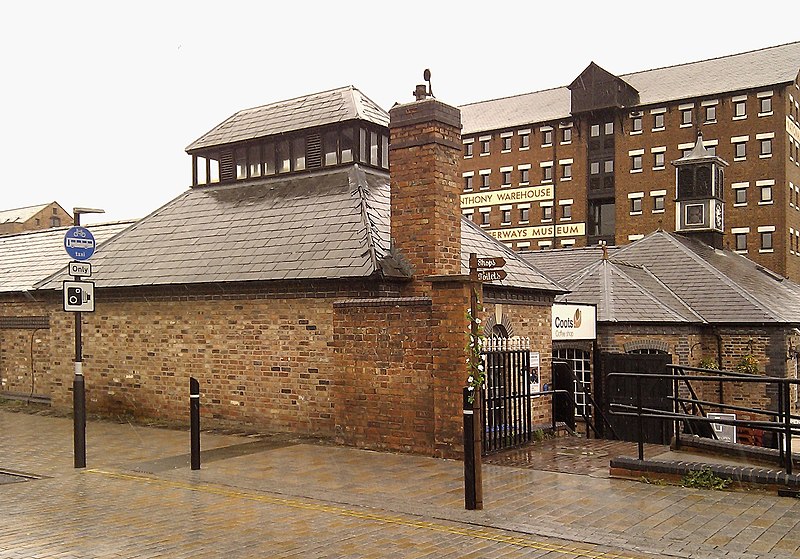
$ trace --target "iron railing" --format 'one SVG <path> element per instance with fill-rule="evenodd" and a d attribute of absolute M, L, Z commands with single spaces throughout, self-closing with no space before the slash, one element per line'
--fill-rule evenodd
<path fill-rule="evenodd" d="M 800 425 L 792 421 L 800 421 L 800 415 L 791 414 L 791 397 L 792 387 L 800 388 L 800 380 L 796 379 L 772 377 L 667 364 L 667 373 L 628 373 L 612 372 L 607 375 L 610 383 L 613 378 L 632 378 L 637 389 L 633 404 L 611 402 L 609 408 L 612 415 L 635 417 L 637 421 L 639 460 L 644 460 L 643 439 L 643 419 L 651 418 L 675 422 L 676 445 L 680 446 L 680 434 L 682 425 L 692 433 L 694 424 L 707 424 L 711 433 L 710 424 L 733 425 L 773 433 L 778 438 L 779 462 L 788 474 L 792 473 L 793 460 L 792 451 L 792 436 L 800 436 Z M 774 394 L 777 401 L 777 411 L 702 399 L 696 389 L 698 383 L 716 383 L 721 387 L 735 383 L 758 385 L 763 387 L 759 394 Z M 644 407 L 642 403 L 642 380 L 669 379 L 672 383 L 672 393 L 666 397 L 674 403 L 672 412 Z M 707 418 L 705 412 L 707 408 L 729 411 L 737 411 L 765 419 L 745 419 Z M 685 387 L 689 397 L 681 395 L 680 386 Z"/>

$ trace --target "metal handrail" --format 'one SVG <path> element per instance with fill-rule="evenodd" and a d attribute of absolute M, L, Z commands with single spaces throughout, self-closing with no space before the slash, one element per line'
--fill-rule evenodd
<path fill-rule="evenodd" d="M 643 418 L 671 420 L 676 421 L 675 436 L 679 445 L 680 439 L 679 422 L 685 421 L 690 417 L 692 421 L 728 425 L 738 425 L 750 428 L 756 428 L 775 433 L 781 437 L 780 452 L 780 461 L 784 466 L 787 474 L 791 474 L 793 464 L 792 447 L 792 436 L 800 433 L 800 426 L 792 423 L 792 419 L 800 419 L 800 415 L 791 414 L 790 387 L 794 385 L 800 386 L 800 379 L 793 379 L 769 377 L 744 373 L 668 365 L 669 373 L 631 373 L 613 372 L 608 374 L 609 379 L 613 377 L 632 378 L 636 380 L 636 404 L 610 403 L 609 410 L 612 415 L 637 417 L 639 432 L 638 443 L 640 460 L 644 460 L 643 449 Z M 738 383 L 758 383 L 766 385 L 778 385 L 778 411 L 712 402 L 699 399 L 690 383 L 691 379 L 703 382 Z M 642 404 L 641 379 L 672 379 L 674 394 L 667 398 L 674 402 L 673 412 L 644 407 Z M 686 403 L 702 408 L 703 404 L 726 410 L 735 410 L 775 418 L 780 421 L 764 421 L 741 419 L 711 419 L 686 412 Z M 684 381 L 693 398 L 684 398 L 678 395 L 677 382 Z M 685 374 L 685 370 L 713 373 L 701 376 Z M 683 409 L 684 413 L 679 412 L 679 406 Z"/>

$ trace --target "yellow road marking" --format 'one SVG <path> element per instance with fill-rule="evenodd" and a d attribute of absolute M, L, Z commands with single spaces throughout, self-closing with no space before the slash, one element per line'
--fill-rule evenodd
<path fill-rule="evenodd" d="M 98 474 L 117 479 L 140 482 L 233 498 L 248 500 L 306 510 L 326 513 L 383 523 L 424 529 L 437 532 L 474 538 L 482 540 L 513 545 L 521 547 L 591 559 L 641 559 L 636 557 L 610 552 L 597 552 L 568 545 L 551 544 L 524 537 L 505 535 L 471 527 L 449 526 L 426 521 L 421 521 L 389 515 L 365 512 L 329 505 L 311 503 L 292 499 L 244 492 L 206 484 L 194 484 L 148 477 L 143 475 L 128 474 L 97 469 L 87 469 L 86 473 Z"/>

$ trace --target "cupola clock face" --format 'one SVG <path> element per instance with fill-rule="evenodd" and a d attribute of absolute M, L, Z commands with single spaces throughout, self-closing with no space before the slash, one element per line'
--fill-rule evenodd
<path fill-rule="evenodd" d="M 723 209 L 721 205 L 716 205 L 715 212 L 715 225 L 717 229 L 722 230 L 723 226 Z"/>

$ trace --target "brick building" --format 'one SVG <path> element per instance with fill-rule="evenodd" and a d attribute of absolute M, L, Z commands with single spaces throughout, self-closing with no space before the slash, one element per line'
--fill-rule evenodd
<path fill-rule="evenodd" d="M 800 279 L 800 42 L 740 54 L 618 76 L 592 63 L 568 86 L 461 106 L 463 116 L 462 211 L 475 223 L 516 250 L 589 246 L 599 243 L 623 245 L 658 229 L 674 231 L 680 222 L 676 213 L 675 173 L 671 163 L 690 152 L 700 132 L 706 148 L 727 162 L 722 197 L 725 203 L 723 221 L 724 245 L 787 278 Z"/>
<path fill-rule="evenodd" d="M 623 247 L 586 247 L 525 253 L 524 257 L 539 269 L 549 272 L 571 292 L 557 297 L 560 302 L 597 304 L 597 342 L 553 341 L 553 356 L 569 361 L 582 381 L 596 392 L 602 391 L 596 356 L 603 352 L 622 353 L 658 353 L 671 355 L 673 364 L 734 370 L 745 356 L 752 354 L 762 375 L 779 378 L 798 378 L 798 354 L 800 347 L 800 285 L 773 273 L 734 251 L 716 249 L 692 236 L 659 230 Z M 706 399 L 776 411 L 779 407 L 776 391 L 740 384 L 722 390 L 715 384 L 704 385 L 711 392 Z M 800 409 L 800 395 L 795 388 L 790 395 L 794 414 Z M 575 390 L 585 392 L 585 387 L 578 383 Z M 703 384 L 698 393 L 703 396 Z"/>
<path fill-rule="evenodd" d="M 508 277 L 484 285 L 481 295 L 488 314 L 527 338 L 542 356 L 541 375 L 549 378 L 550 315 L 553 298 L 564 290 L 463 217 L 459 206 L 460 112 L 431 98 L 396 106 L 387 114 L 355 88 L 348 87 L 238 112 L 186 148 L 193 160 L 193 187 L 102 246 L 92 259 L 97 312 L 82 314 L 88 410 L 177 419 L 185 417 L 189 376 L 200 380 L 205 420 L 253 425 L 266 429 L 334 437 L 347 444 L 446 456 L 457 456 L 461 445 L 462 389 L 466 381 L 467 310 L 472 285 L 467 274 L 469 254 L 505 257 Z M 17 317 L 40 312 L 48 315 L 47 346 L 40 349 L 48 364 L 35 386 L 59 408 L 71 405 L 73 316 L 60 310 L 61 274 L 37 284 L 35 308 L 21 293 L 10 293 L 1 312 Z M 11 369 L 24 362 L 27 349 L 9 347 L 4 363 Z M 537 410 L 537 421 L 549 421 L 549 406 Z M 24 377 L 7 388 L 23 392 Z"/>
<path fill-rule="evenodd" d="M 59 227 L 72 224 L 72 216 L 67 212 L 56 202 L 0 211 L 0 234 L 12 234 L 27 231 Z"/>

